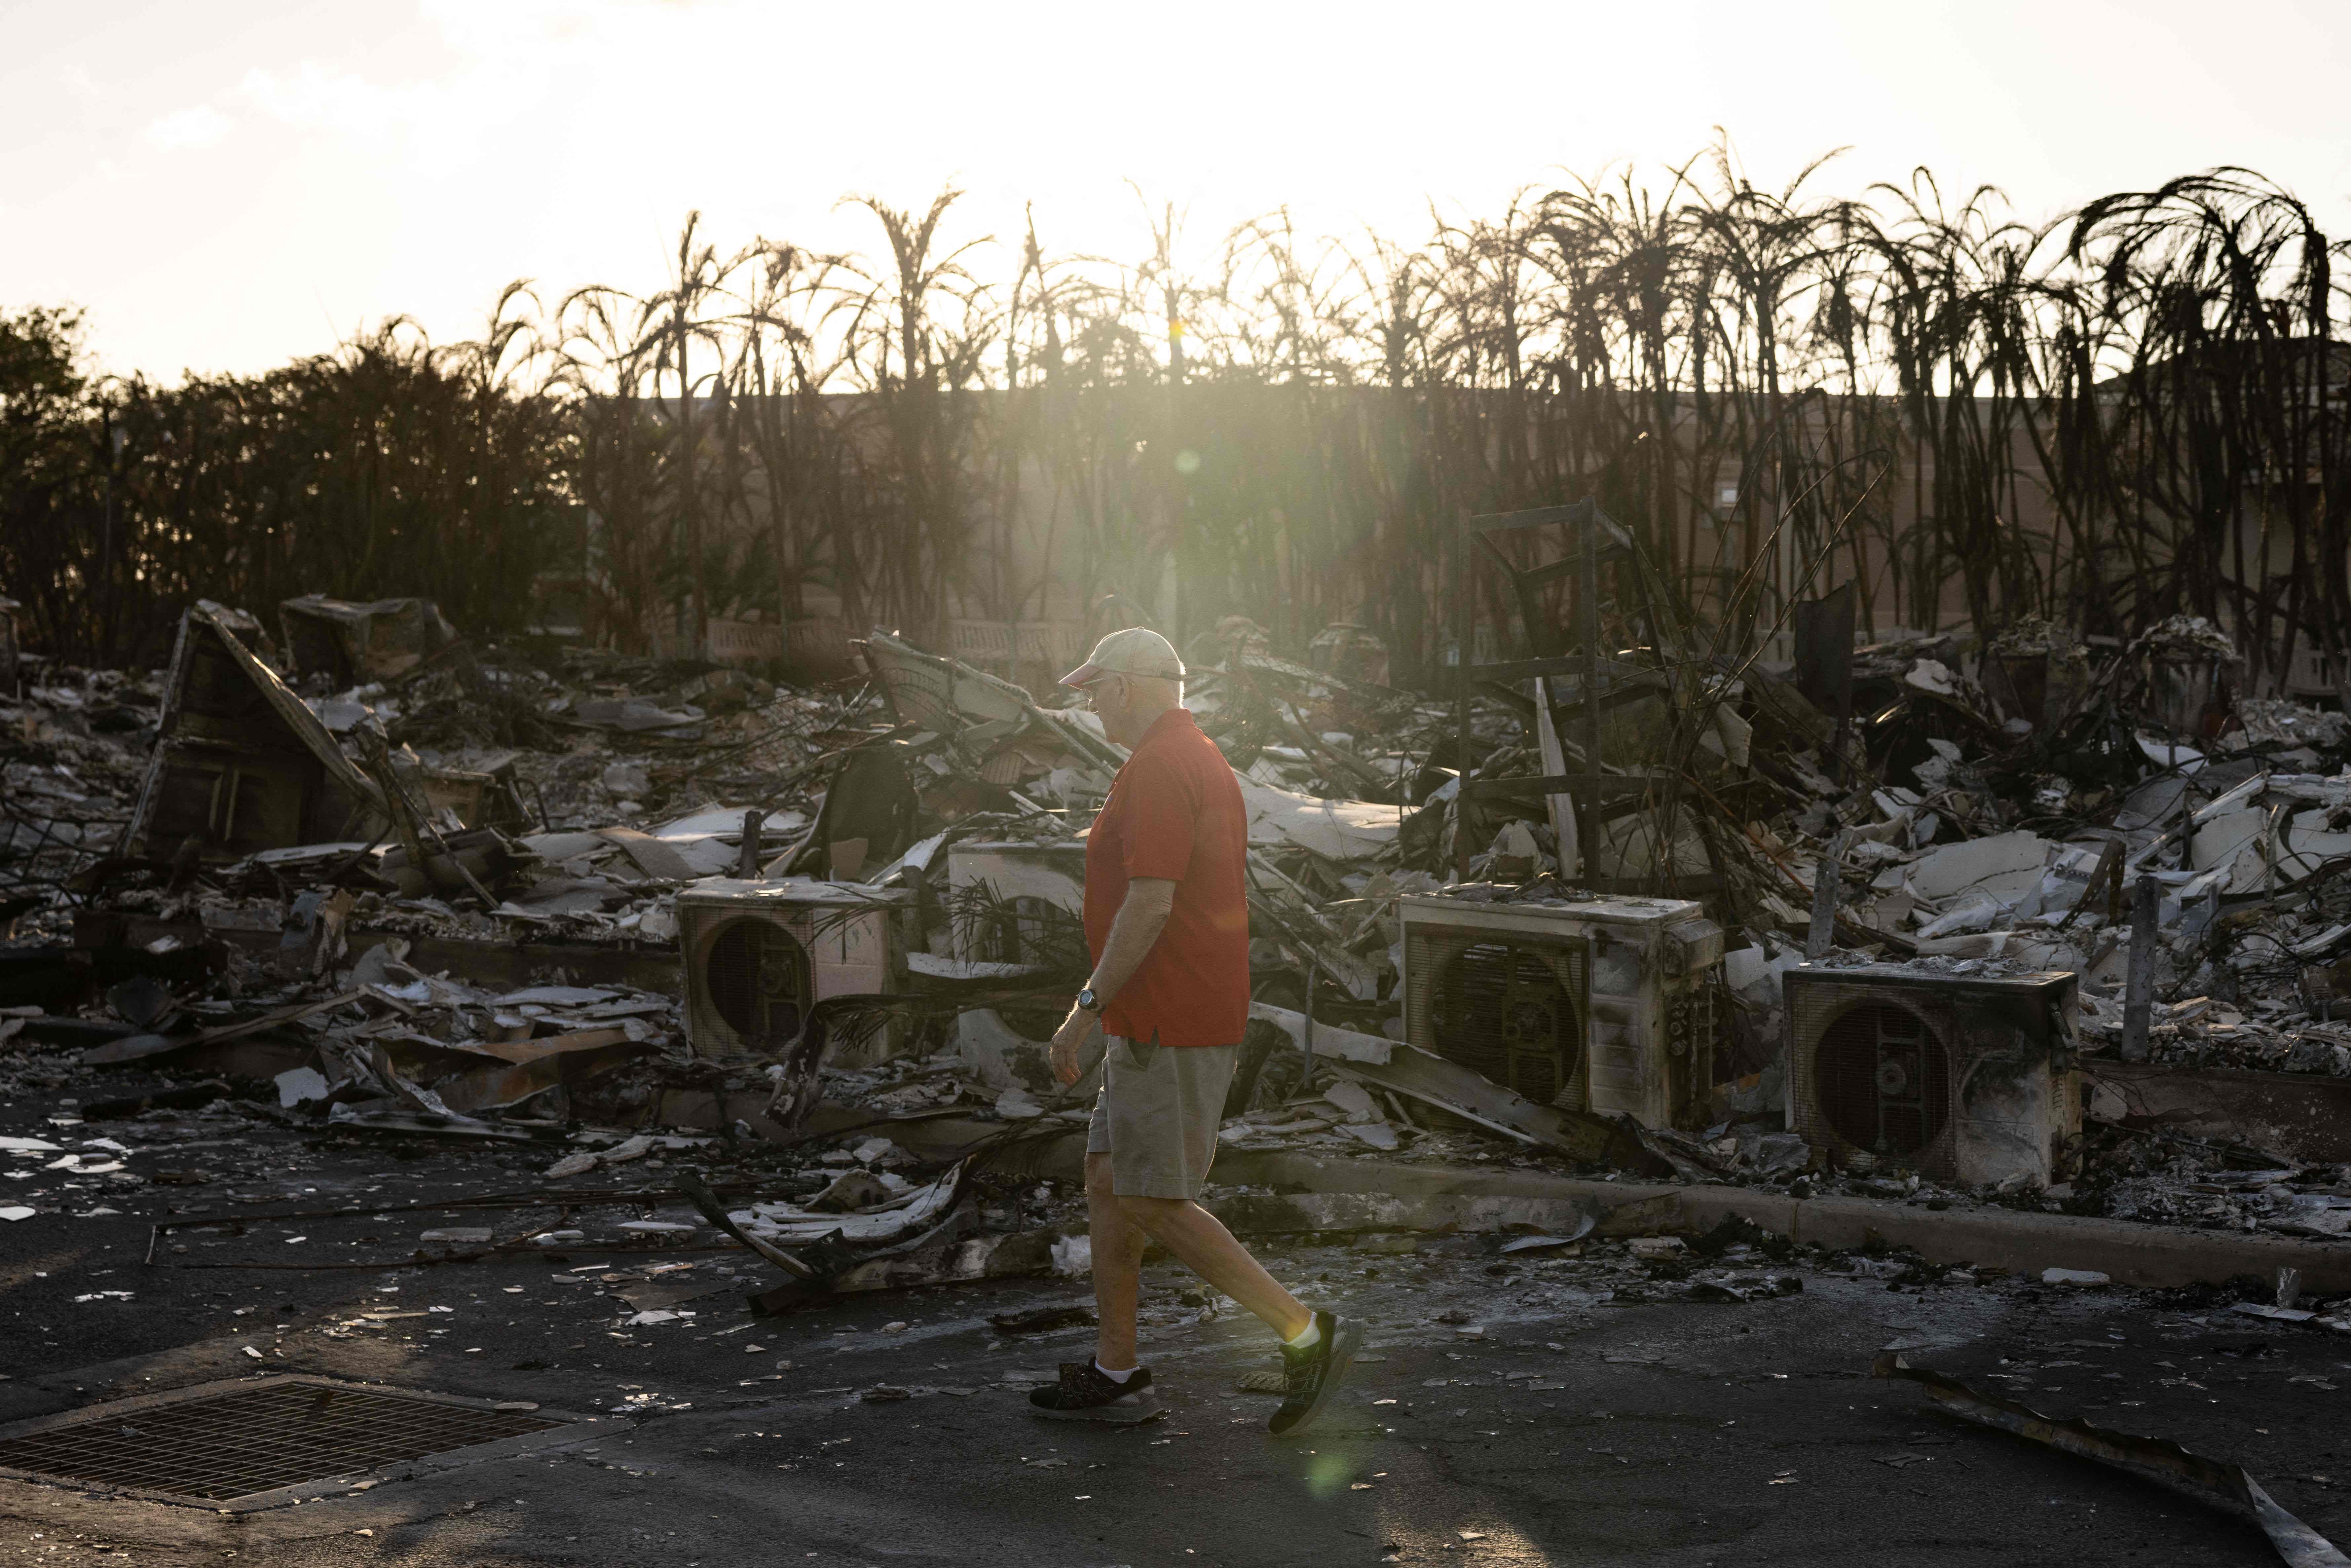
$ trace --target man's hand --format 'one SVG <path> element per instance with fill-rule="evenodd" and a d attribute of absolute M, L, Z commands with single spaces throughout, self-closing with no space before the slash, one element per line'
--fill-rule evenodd
<path fill-rule="evenodd" d="M 1173 907 L 1176 882 L 1167 879 L 1134 878 L 1113 922 L 1102 953 L 1088 983 L 1103 1001 L 1117 995 L 1143 961 L 1168 921 Z M 1073 1084 L 1081 1075 L 1077 1051 L 1101 1020 L 1100 1015 L 1073 1006 L 1050 1042 L 1050 1058 L 1054 1073 L 1063 1085 Z"/>
<path fill-rule="evenodd" d="M 1054 1033 L 1050 1045 L 1050 1060 L 1055 1077 L 1065 1086 L 1072 1085 L 1083 1075 L 1078 1053 L 1099 1023 L 1099 1015 L 1073 1005 L 1066 1018 Z"/>

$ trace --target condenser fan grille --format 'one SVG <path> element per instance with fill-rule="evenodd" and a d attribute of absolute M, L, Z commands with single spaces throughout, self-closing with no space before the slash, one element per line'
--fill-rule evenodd
<path fill-rule="evenodd" d="M 712 1009 L 745 1048 L 757 1051 L 783 1045 L 799 1035 L 812 991 L 807 952 L 789 932 L 768 921 L 747 918 L 731 921 L 712 938 L 703 961 L 705 990 Z"/>
<path fill-rule="evenodd" d="M 1579 1057 L 1582 1030 L 1577 1001 L 1562 976 L 1568 955 L 1531 946 L 1484 942 L 1466 946 L 1441 961 L 1429 998 L 1434 1041 L 1438 1052 L 1541 1104 L 1554 1101 L 1573 1080 Z"/>
<path fill-rule="evenodd" d="M 968 724 L 954 702 L 951 674 L 946 669 L 893 661 L 882 663 L 877 673 L 900 719 L 952 735 Z"/>
<path fill-rule="evenodd" d="M 1917 1012 L 1890 1002 L 1865 1002 L 1848 1009 L 1823 1030 L 1814 1059 L 1815 1094 L 1821 1113 L 1841 1139 L 1859 1149 L 1896 1158 L 1916 1156 L 1943 1132 L 1949 1107 L 1949 1061 L 1945 1047 Z"/>

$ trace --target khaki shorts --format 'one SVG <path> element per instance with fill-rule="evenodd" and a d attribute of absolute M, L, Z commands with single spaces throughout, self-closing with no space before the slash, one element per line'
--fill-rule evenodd
<path fill-rule="evenodd" d="M 1196 1199 L 1214 1156 L 1225 1099 L 1237 1061 L 1237 1046 L 1173 1047 L 1109 1036 L 1102 1063 L 1102 1083 L 1089 1123 L 1087 1153 L 1111 1155 L 1113 1192 L 1120 1197 Z"/>

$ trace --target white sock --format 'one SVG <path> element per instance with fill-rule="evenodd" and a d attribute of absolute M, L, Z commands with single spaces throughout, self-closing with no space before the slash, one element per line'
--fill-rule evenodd
<path fill-rule="evenodd" d="M 1320 1336 L 1319 1319 L 1311 1317 L 1307 1326 L 1298 1336 L 1283 1341 L 1286 1349 L 1300 1350 L 1310 1348 L 1318 1342 Z"/>
<path fill-rule="evenodd" d="M 1128 1368 L 1122 1371 L 1114 1371 L 1103 1366 L 1098 1357 L 1094 1363 L 1095 1369 L 1114 1382 L 1123 1385 L 1128 1382 L 1139 1369 L 1139 1365 Z"/>

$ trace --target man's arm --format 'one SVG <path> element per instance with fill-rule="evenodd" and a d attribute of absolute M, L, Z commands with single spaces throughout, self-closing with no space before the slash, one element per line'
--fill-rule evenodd
<path fill-rule="evenodd" d="M 1173 879 L 1133 878 L 1105 941 L 1103 952 L 1088 983 L 1104 1006 L 1133 977 L 1165 928 L 1172 911 L 1176 883 Z M 1077 1052 L 1097 1021 L 1097 1015 L 1074 1005 L 1051 1041 L 1050 1053 L 1054 1074 L 1065 1084 L 1074 1083 L 1081 1075 Z"/>
<path fill-rule="evenodd" d="M 1165 926 L 1171 914 L 1176 883 L 1169 879 L 1138 878 L 1132 880 L 1105 943 L 1103 953 L 1088 983 L 1105 1005 L 1130 980 Z"/>

